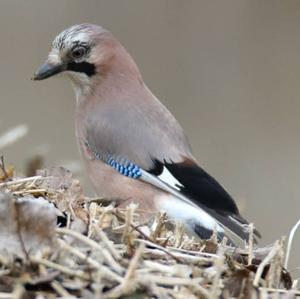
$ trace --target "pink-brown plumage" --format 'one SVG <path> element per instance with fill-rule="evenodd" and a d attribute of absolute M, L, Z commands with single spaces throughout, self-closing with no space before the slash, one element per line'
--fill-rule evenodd
<path fill-rule="evenodd" d="M 181 127 L 172 114 L 158 100 L 145 85 L 137 66 L 124 47 L 107 30 L 95 25 L 83 24 L 71 27 L 57 36 L 53 43 L 52 49 L 45 64 L 38 70 L 35 76 L 37 80 L 49 77 L 59 72 L 64 72 L 71 78 L 76 92 L 76 109 L 75 116 L 76 138 L 88 175 L 96 193 L 101 196 L 117 199 L 124 205 L 131 201 L 137 202 L 141 210 L 146 211 L 143 215 L 145 219 L 162 209 L 172 218 L 184 221 L 188 230 L 195 232 L 201 237 L 208 238 L 216 227 L 219 236 L 227 235 L 234 243 L 236 239 L 245 240 L 248 236 L 247 221 L 242 218 L 233 200 L 221 185 L 200 167 L 193 156 L 188 142 Z M 140 169 L 139 178 L 127 177 L 127 169 L 130 162 Z M 120 167 L 114 169 L 109 162 L 112 158 Z M 126 173 L 122 172 L 125 166 Z"/>

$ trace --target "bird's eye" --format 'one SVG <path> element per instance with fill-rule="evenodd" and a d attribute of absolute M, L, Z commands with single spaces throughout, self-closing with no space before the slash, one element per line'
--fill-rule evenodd
<path fill-rule="evenodd" d="M 73 49 L 71 53 L 72 57 L 76 59 L 82 58 L 86 53 L 87 52 L 86 48 L 82 47 L 77 47 Z"/>

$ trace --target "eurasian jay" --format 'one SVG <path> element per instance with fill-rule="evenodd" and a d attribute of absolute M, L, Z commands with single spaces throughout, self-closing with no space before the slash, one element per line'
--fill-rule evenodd
<path fill-rule="evenodd" d="M 167 109 L 152 93 L 145 84 L 137 66 L 127 51 L 113 36 L 110 32 L 96 25 L 82 24 L 70 27 L 58 35 L 54 40 L 47 61 L 35 72 L 34 80 L 42 80 L 62 72 L 71 79 L 76 93 L 76 106 L 75 117 L 76 137 L 90 180 L 97 195 L 114 199 L 122 200 L 123 206 L 130 201 L 137 202 L 146 219 L 156 211 L 165 211 L 169 218 L 183 222 L 188 231 L 208 240 L 215 230 L 219 239 L 225 236 L 234 244 L 240 244 L 249 238 L 249 224 L 241 215 L 233 199 L 216 180 L 200 167 L 193 154 L 182 128 L 174 117 Z M 259 238 L 259 234 L 255 229 L 255 235 Z"/>

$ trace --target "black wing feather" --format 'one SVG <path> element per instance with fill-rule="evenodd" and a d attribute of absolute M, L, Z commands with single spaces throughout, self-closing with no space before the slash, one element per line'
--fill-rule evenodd
<path fill-rule="evenodd" d="M 239 215 L 238 209 L 233 199 L 223 187 L 211 176 L 204 170 L 196 164 L 192 163 L 183 162 L 181 163 L 167 163 L 163 164 L 169 171 L 183 186 L 180 191 L 185 195 L 192 199 L 196 204 L 200 204 L 221 214 L 235 214 Z"/>
<path fill-rule="evenodd" d="M 193 161 L 187 160 L 180 163 L 160 162 L 156 160 L 154 164 L 156 166 L 148 172 L 159 176 L 163 172 L 163 168 L 166 167 L 171 174 L 179 181 L 182 186 L 180 186 L 180 192 L 192 200 L 196 204 L 200 206 L 210 214 L 238 235 L 245 240 L 247 240 L 249 236 L 249 231 L 242 226 L 250 224 L 240 215 L 238 208 L 233 199 L 225 189 L 210 175 Z M 254 233 L 256 237 L 260 237 L 259 231 L 255 230 Z"/>

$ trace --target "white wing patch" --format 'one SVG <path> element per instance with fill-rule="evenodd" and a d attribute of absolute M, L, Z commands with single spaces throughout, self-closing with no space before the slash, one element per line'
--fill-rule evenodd
<path fill-rule="evenodd" d="M 173 188 L 179 191 L 180 191 L 180 187 L 183 187 L 183 185 L 170 173 L 168 169 L 164 166 L 163 168 L 163 172 L 158 176 L 159 179 L 166 183 Z"/>
<path fill-rule="evenodd" d="M 209 230 L 213 231 L 215 230 L 220 233 L 224 233 L 224 230 L 220 224 L 211 216 L 200 208 L 192 205 L 188 204 L 179 198 L 171 195 L 163 195 L 160 199 L 158 204 L 161 210 L 164 210 L 170 218 L 183 221 L 188 227 L 192 232 L 193 230 L 194 224 L 198 224 Z"/>
<path fill-rule="evenodd" d="M 173 217 L 184 220 L 200 219 L 198 220 L 206 229 L 217 229 L 218 232 L 224 232 L 227 237 L 244 248 L 246 242 L 238 235 L 228 227 L 227 227 L 199 206 L 194 203 L 188 198 L 183 194 L 178 191 L 178 185 L 174 187 L 174 183 L 181 185 L 167 170 L 168 175 L 170 176 L 166 175 L 162 178 L 153 175 L 141 169 L 141 175 L 140 180 L 153 185 L 162 190 L 170 194 L 172 199 L 176 200 L 176 205 L 172 205 L 171 201 L 167 201 L 161 200 L 160 204 L 160 209 L 164 210 Z M 164 178 L 169 178 L 169 182 L 163 181 Z M 173 182 L 173 186 L 169 184 Z M 160 175 L 162 176 L 165 171 Z"/>

